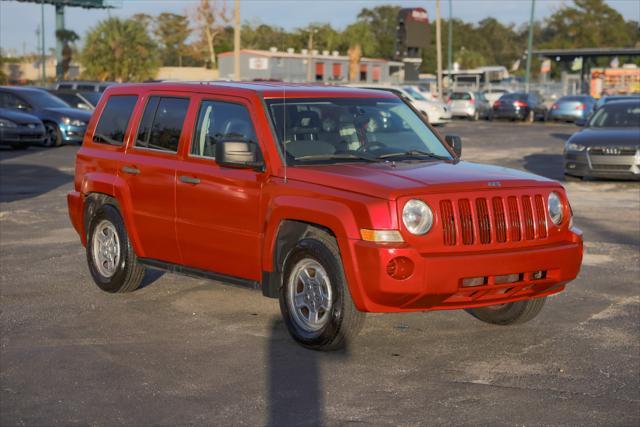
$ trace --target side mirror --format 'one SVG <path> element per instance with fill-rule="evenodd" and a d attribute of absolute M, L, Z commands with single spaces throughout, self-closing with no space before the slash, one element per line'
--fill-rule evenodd
<path fill-rule="evenodd" d="M 219 165 L 223 166 L 239 168 L 246 168 L 262 170 L 264 164 L 259 158 L 259 151 L 256 143 L 248 141 L 221 141 L 216 144 L 216 161 Z"/>
<path fill-rule="evenodd" d="M 445 138 L 446 143 L 452 148 L 455 154 L 459 157 L 461 156 L 462 148 L 462 141 L 460 136 L 456 135 L 446 135 Z"/>
<path fill-rule="evenodd" d="M 584 119 L 578 119 L 575 121 L 575 125 L 578 126 L 582 127 L 586 125 L 586 120 Z"/>

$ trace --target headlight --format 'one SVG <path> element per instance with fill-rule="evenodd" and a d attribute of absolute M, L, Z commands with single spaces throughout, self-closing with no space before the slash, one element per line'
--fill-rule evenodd
<path fill-rule="evenodd" d="M 560 225 L 563 219 L 563 204 L 558 194 L 554 192 L 550 192 L 548 199 L 548 212 L 550 217 L 552 221 L 555 225 Z"/>
<path fill-rule="evenodd" d="M 586 148 L 585 147 L 584 145 L 568 142 L 565 145 L 565 150 L 568 151 L 582 151 Z"/>
<path fill-rule="evenodd" d="M 0 127 L 11 128 L 17 127 L 17 124 L 14 122 L 10 120 L 6 119 L 0 119 Z"/>
<path fill-rule="evenodd" d="M 79 126 L 84 126 L 87 124 L 83 121 L 78 119 L 72 119 L 68 117 L 63 117 L 62 120 L 66 125 L 76 126 L 81 127 Z"/>
<path fill-rule="evenodd" d="M 433 213 L 427 204 L 421 200 L 411 199 L 404 205 L 402 216 L 404 225 L 411 234 L 418 235 L 423 235 L 429 231 L 433 224 Z"/>

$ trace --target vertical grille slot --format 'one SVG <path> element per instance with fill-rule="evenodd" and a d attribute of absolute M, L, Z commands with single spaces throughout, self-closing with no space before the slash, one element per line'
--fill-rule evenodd
<path fill-rule="evenodd" d="M 536 195 L 535 198 L 536 220 L 537 221 L 538 237 L 541 238 L 547 238 L 547 225 L 546 214 L 543 199 L 541 195 Z"/>
<path fill-rule="evenodd" d="M 491 225 L 487 203 L 486 198 L 478 198 L 476 200 L 477 222 L 478 220 L 479 237 L 480 243 L 485 244 L 489 244 L 491 241 Z"/>
<path fill-rule="evenodd" d="M 506 221 L 503 203 L 501 197 L 494 197 L 492 201 L 493 206 L 494 218 L 494 225 L 496 236 L 496 241 L 500 243 L 506 242 Z"/>
<path fill-rule="evenodd" d="M 456 236 L 455 219 L 452 202 L 449 200 L 442 200 L 440 203 L 440 209 L 442 218 L 443 234 L 444 244 L 448 246 L 454 246 L 456 243 Z"/>
<path fill-rule="evenodd" d="M 510 196 L 508 199 L 509 223 L 510 225 L 511 237 L 510 235 L 512 241 L 521 241 L 521 227 L 519 215 L 519 210 L 516 196 Z"/>
<path fill-rule="evenodd" d="M 462 243 L 465 245 L 470 245 L 474 243 L 473 223 L 473 219 L 469 200 L 465 199 L 461 199 L 458 203 L 460 222 L 462 234 Z"/>
<path fill-rule="evenodd" d="M 533 213 L 530 196 L 524 195 L 526 196 L 522 196 L 522 202 L 524 218 L 525 232 L 526 239 L 530 240 L 534 239 L 535 235 L 534 224 Z"/>

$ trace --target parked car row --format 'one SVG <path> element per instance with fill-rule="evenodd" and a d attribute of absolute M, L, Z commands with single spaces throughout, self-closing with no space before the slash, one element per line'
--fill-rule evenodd
<path fill-rule="evenodd" d="M 100 97 L 89 96 L 81 98 L 85 104 L 84 108 L 78 108 L 78 104 L 73 104 L 41 88 L 29 87 L 0 86 L 0 143 L 16 148 L 24 148 L 36 144 L 48 147 L 58 146 L 64 143 L 81 143 L 92 111 Z"/>

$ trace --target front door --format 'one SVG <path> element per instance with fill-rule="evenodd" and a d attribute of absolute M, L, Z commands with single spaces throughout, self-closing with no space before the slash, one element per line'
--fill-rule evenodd
<path fill-rule="evenodd" d="M 177 236 L 185 265 L 230 276 L 257 281 L 261 280 L 260 245 L 262 235 L 260 206 L 261 190 L 267 174 L 255 170 L 221 167 L 215 161 L 215 147 L 217 142 L 225 140 L 240 140 L 257 142 L 249 105 L 244 99 L 230 97 L 211 99 L 203 97 L 200 101 L 198 113 L 189 149 L 177 169 L 176 194 L 176 222 Z"/>
<path fill-rule="evenodd" d="M 177 154 L 186 115 L 189 105 L 189 98 L 157 94 L 153 94 L 147 98 L 144 112 L 135 136 L 119 169 L 119 176 L 126 181 L 132 203 L 134 225 L 140 244 L 139 257 L 154 259 L 179 264 L 181 260 L 175 232 L 175 194 L 176 168 L 178 164 Z"/>

